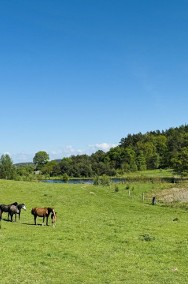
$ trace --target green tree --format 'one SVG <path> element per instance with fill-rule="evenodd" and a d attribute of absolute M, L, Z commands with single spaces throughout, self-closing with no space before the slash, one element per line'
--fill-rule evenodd
<path fill-rule="evenodd" d="M 37 170 L 41 170 L 44 165 L 49 161 L 49 155 L 44 151 L 40 151 L 36 153 L 33 159 L 33 163 L 35 164 Z"/>
<path fill-rule="evenodd" d="M 136 159 L 137 163 L 138 170 L 143 171 L 147 169 L 146 161 L 143 151 L 139 151 L 137 157 L 137 161 Z"/>
<path fill-rule="evenodd" d="M 19 165 L 15 167 L 16 169 L 16 174 L 19 176 L 28 176 L 34 173 L 34 168 L 33 164 L 21 164 L 23 165 Z"/>
<path fill-rule="evenodd" d="M 62 174 L 66 173 L 69 176 L 73 176 L 73 160 L 70 156 L 70 158 L 65 157 L 67 158 L 63 158 L 59 164 L 60 172 L 60 174 L 64 175 Z"/>
<path fill-rule="evenodd" d="M 58 164 L 58 162 L 54 160 L 52 161 L 50 161 L 45 164 L 44 165 L 41 170 L 42 172 L 42 174 L 46 174 L 50 176 L 56 175 L 55 174 L 55 169 L 57 168 Z"/>
<path fill-rule="evenodd" d="M 184 147 L 178 151 L 174 156 L 171 161 L 172 163 L 172 165 L 174 172 L 182 175 L 187 175 L 188 173 L 188 147 Z"/>
<path fill-rule="evenodd" d="M 5 154 L 1 156 L 0 163 L 0 178 L 5 179 L 14 179 L 15 173 L 15 168 L 11 159 L 9 155 L 7 154 Z"/>

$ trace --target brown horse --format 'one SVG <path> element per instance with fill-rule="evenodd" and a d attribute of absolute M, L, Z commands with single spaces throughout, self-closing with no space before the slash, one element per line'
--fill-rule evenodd
<path fill-rule="evenodd" d="M 35 207 L 36 208 L 32 208 L 31 213 L 33 216 L 34 214 L 34 222 L 36 226 L 36 221 L 37 217 L 42 217 L 43 219 L 43 224 L 44 222 L 46 217 L 46 224 L 48 227 L 48 218 L 51 212 L 55 217 L 56 215 L 56 214 L 53 208 L 47 207 L 43 208 L 39 208 Z"/>

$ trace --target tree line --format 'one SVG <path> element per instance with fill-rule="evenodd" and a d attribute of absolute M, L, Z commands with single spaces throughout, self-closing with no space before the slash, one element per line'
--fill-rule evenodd
<path fill-rule="evenodd" d="M 109 176 L 122 175 L 128 172 L 142 171 L 156 169 L 173 169 L 175 174 L 188 175 L 188 125 L 182 125 L 182 126 L 162 131 L 152 131 L 145 133 L 129 134 L 124 138 L 122 138 L 118 146 L 111 149 L 107 152 L 100 150 L 90 155 L 75 155 L 57 160 L 49 160 L 49 155 L 44 151 L 40 151 L 36 153 L 33 159 L 33 163 L 18 165 L 13 165 L 9 155 L 2 155 L 0 161 L 0 178 L 14 179 L 19 177 L 30 176 L 37 173 L 43 175 L 47 175 L 51 177 L 59 176 L 70 177 L 79 177 L 77 178 L 100 176 L 105 175 Z"/>

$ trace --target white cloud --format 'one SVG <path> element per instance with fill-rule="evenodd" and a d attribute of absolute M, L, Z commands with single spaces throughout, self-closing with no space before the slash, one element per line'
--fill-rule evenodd
<path fill-rule="evenodd" d="M 62 159 L 64 157 L 70 157 L 72 155 L 80 155 L 84 153 L 85 152 L 79 149 L 75 149 L 73 146 L 69 145 L 67 146 L 66 146 L 62 149 L 58 150 L 54 150 L 50 152 L 46 151 L 49 155 L 50 156 L 50 160 L 58 159 Z"/>
<path fill-rule="evenodd" d="M 94 152 L 98 151 L 96 150 L 101 150 L 105 152 L 109 151 L 110 149 L 117 146 L 117 144 L 99 143 L 101 144 L 90 145 L 90 147 L 93 151 Z"/>
<path fill-rule="evenodd" d="M 23 163 L 32 162 L 33 160 L 34 154 L 18 153 L 16 154 L 9 154 L 9 155 L 11 158 L 14 164 L 15 163 Z"/>
<path fill-rule="evenodd" d="M 97 152 L 95 151 L 101 150 L 105 152 L 109 151 L 110 149 L 117 146 L 117 144 L 110 144 L 103 142 L 105 143 L 98 143 L 93 145 L 89 145 L 84 149 L 79 149 L 75 148 L 71 145 L 68 145 L 62 148 L 63 149 L 51 150 L 52 151 L 44 150 L 49 154 L 50 160 L 61 159 L 64 157 L 69 157 L 73 155 L 80 155 L 84 154 L 91 155 L 91 154 Z M 25 153 L 21 153 L 11 154 L 7 152 L 13 161 L 13 163 L 23 163 L 32 162 L 34 157 L 35 153 L 29 153 L 31 154 Z"/>

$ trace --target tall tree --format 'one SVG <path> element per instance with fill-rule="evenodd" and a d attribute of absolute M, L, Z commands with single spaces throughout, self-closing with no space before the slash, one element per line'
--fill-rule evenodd
<path fill-rule="evenodd" d="M 188 147 L 184 147 L 178 151 L 173 157 L 171 161 L 172 163 L 172 165 L 174 172 L 182 175 L 187 175 L 188 173 Z"/>
<path fill-rule="evenodd" d="M 33 159 L 33 163 L 35 164 L 37 170 L 43 169 L 42 168 L 49 160 L 49 155 L 44 151 L 40 151 L 36 153 Z"/>
<path fill-rule="evenodd" d="M 11 159 L 9 155 L 7 154 L 5 154 L 1 156 L 0 163 L 0 178 L 5 179 L 13 179 L 14 177 L 15 172 L 15 168 Z"/>

